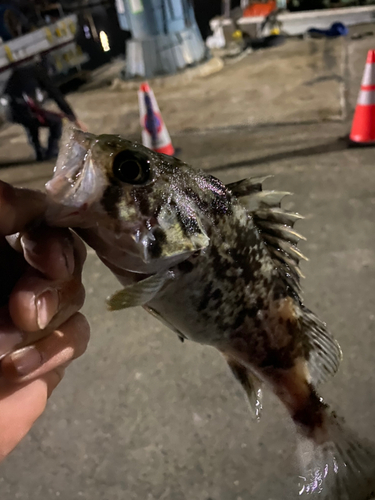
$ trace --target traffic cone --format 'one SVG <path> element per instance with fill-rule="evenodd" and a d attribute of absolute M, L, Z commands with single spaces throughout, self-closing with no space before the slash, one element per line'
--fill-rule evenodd
<path fill-rule="evenodd" d="M 362 80 L 351 130 L 349 138 L 351 142 L 360 145 L 370 145 L 375 144 L 375 50 L 369 50 L 368 52 L 366 64 Z"/>
<path fill-rule="evenodd" d="M 156 99 L 152 90 L 147 83 L 142 83 L 138 92 L 140 112 L 140 120 L 142 128 L 142 141 L 143 145 L 157 152 L 172 156 L 176 154 L 168 132 L 161 115 Z"/>

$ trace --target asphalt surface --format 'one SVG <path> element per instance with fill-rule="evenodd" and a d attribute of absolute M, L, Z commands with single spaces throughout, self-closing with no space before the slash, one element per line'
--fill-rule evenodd
<path fill-rule="evenodd" d="M 221 357 L 215 350 L 188 342 L 180 343 L 175 335 L 139 308 L 115 313 L 106 312 L 104 300 L 120 286 L 90 251 L 84 274 L 87 296 L 84 310 L 92 326 L 92 339 L 87 353 L 70 367 L 63 382 L 50 399 L 48 409 L 22 443 L 2 464 L 0 470 L 1 500 L 80 499 L 97 500 L 293 500 L 298 498 L 294 432 L 286 412 L 276 398 L 265 389 L 263 418 L 259 424 L 252 422 L 243 395 Z M 294 196 L 286 199 L 284 206 L 306 216 L 296 227 L 308 239 L 299 246 L 310 260 L 302 265 L 305 304 L 325 321 L 342 346 L 344 357 L 339 373 L 319 391 L 360 435 L 375 438 L 375 378 L 373 354 L 375 348 L 375 223 L 374 149 L 348 149 L 343 137 L 348 130 L 349 122 L 302 123 L 293 124 L 178 134 L 173 136 L 174 145 L 182 148 L 182 158 L 228 182 L 259 174 L 274 174 L 274 178 L 267 181 L 267 187 L 294 192 Z M 51 174 L 52 164 L 32 165 L 26 158 L 24 166 L 9 166 L 0 170 L 0 178 L 20 185 L 41 188 Z M 13 130 L 4 133 L 0 149 L 0 159 L 16 161 L 17 133 Z"/>

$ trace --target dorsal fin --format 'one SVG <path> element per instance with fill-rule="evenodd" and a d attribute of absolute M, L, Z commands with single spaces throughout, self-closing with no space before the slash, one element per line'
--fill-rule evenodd
<path fill-rule="evenodd" d="M 271 176 L 265 176 L 247 179 L 227 185 L 227 188 L 238 198 L 240 203 L 245 206 L 252 217 L 261 234 L 266 245 L 274 261 L 291 290 L 300 298 L 300 277 L 304 277 L 299 268 L 299 262 L 301 259 L 308 260 L 297 247 L 298 241 L 306 239 L 293 229 L 295 222 L 303 217 L 298 214 L 286 211 L 280 207 L 283 197 L 292 193 L 263 190 L 262 183 Z"/>
<path fill-rule="evenodd" d="M 228 184 L 226 187 L 231 191 L 234 196 L 238 197 L 247 196 L 252 193 L 262 191 L 262 185 L 265 180 L 272 177 L 270 174 L 266 176 L 262 176 L 244 179 L 243 180 Z"/>
<path fill-rule="evenodd" d="M 315 387 L 326 380 L 337 372 L 342 356 L 340 347 L 328 331 L 325 324 L 318 319 L 312 312 L 302 305 L 300 293 L 300 278 L 303 277 L 299 267 L 299 259 L 307 259 L 296 247 L 298 241 L 306 239 L 293 229 L 295 221 L 304 218 L 297 214 L 283 210 L 281 206 L 281 200 L 288 193 L 273 191 L 263 191 L 262 182 L 268 177 L 258 178 L 241 181 L 226 186 L 248 210 L 260 232 L 274 262 L 279 270 L 280 274 L 300 303 L 302 313 L 300 318 L 301 328 L 305 338 L 304 343 L 306 350 L 306 360 L 311 382 Z M 254 401 L 254 390 L 251 390 L 252 386 L 242 374 L 231 367 L 233 372 L 242 383 L 245 389 L 250 395 L 249 400 Z"/>

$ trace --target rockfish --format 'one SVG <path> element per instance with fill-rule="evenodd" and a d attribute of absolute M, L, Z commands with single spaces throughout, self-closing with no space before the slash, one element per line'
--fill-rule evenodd
<path fill-rule="evenodd" d="M 301 216 L 281 209 L 281 200 L 286 193 L 262 190 L 263 178 L 252 178 L 226 185 L 216 178 L 192 167 L 175 158 L 156 153 L 140 145 L 112 135 L 94 135 L 73 130 L 64 142 L 52 179 L 46 185 L 49 202 L 46 218 L 50 225 L 73 227 L 125 287 L 107 301 L 112 310 L 136 306 L 142 306 L 176 333 L 179 338 L 213 346 L 222 354 L 233 374 L 243 388 L 255 416 L 259 418 L 261 407 L 261 384 L 268 386 L 286 407 L 296 427 L 302 480 L 299 494 L 303 497 L 311 496 L 326 500 L 368 500 L 375 491 L 375 451 L 371 444 L 357 437 L 328 407 L 316 392 L 317 386 L 336 373 L 341 359 L 341 350 L 323 322 L 303 304 L 301 297 L 299 260 L 304 257 L 296 246 L 301 237 L 294 229 L 294 224 Z"/>

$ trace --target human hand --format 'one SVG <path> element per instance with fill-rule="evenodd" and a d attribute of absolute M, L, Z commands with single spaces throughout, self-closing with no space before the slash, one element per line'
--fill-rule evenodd
<path fill-rule="evenodd" d="M 88 132 L 88 128 L 85 123 L 84 123 L 81 121 L 77 119 L 74 123 L 76 127 L 84 132 Z"/>
<path fill-rule="evenodd" d="M 28 432 L 35 421 L 45 409 L 48 398 L 60 381 L 69 362 L 85 352 L 89 337 L 89 326 L 84 316 L 77 312 L 82 306 L 85 294 L 81 279 L 82 268 L 86 253 L 83 243 L 68 230 L 44 227 L 32 230 L 23 234 L 29 223 L 43 215 L 45 208 L 45 198 L 42 193 L 14 188 L 0 181 L 0 460 L 6 456 Z"/>

